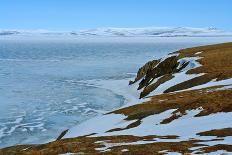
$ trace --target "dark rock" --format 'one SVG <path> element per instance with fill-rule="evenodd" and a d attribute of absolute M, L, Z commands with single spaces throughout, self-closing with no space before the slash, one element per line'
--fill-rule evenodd
<path fill-rule="evenodd" d="M 174 76 L 173 74 L 181 72 L 188 66 L 190 62 L 188 61 L 181 63 L 178 60 L 181 58 L 173 54 L 173 56 L 170 56 L 163 60 L 156 60 L 150 61 L 140 68 L 134 81 L 130 81 L 129 84 L 132 84 L 140 80 L 141 80 L 137 89 L 139 90 L 143 89 L 141 93 L 140 94 L 140 98 L 143 98 L 150 94 L 150 92 L 154 91 L 156 89 L 162 84 L 172 79 Z M 182 90 L 182 88 L 188 88 L 192 86 L 191 84 L 188 84 L 185 82 L 172 87 L 171 88 L 166 90 L 164 93 L 171 92 L 179 90 Z M 153 81 L 156 79 L 159 78 L 156 82 Z M 208 79 L 207 79 L 202 82 L 208 81 Z"/>
<path fill-rule="evenodd" d="M 65 130 L 60 134 L 56 140 L 58 140 L 62 139 L 63 136 L 67 133 L 69 129 L 68 129 L 66 130 Z"/>
<path fill-rule="evenodd" d="M 153 60 L 148 62 L 142 67 L 141 67 L 137 73 L 137 76 L 134 81 L 130 81 L 129 84 L 129 85 L 133 84 L 141 79 L 148 73 L 158 64 L 160 60 Z"/>
<path fill-rule="evenodd" d="M 149 85 L 142 91 L 140 95 L 140 99 L 147 96 L 148 94 L 154 90 L 159 86 L 167 81 L 171 80 L 174 76 L 170 74 L 167 74 L 165 75 L 158 80 L 153 84 Z"/>

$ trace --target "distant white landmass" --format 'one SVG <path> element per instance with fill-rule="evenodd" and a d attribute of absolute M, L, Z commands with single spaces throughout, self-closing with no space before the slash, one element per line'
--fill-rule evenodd
<path fill-rule="evenodd" d="M 57 31 L 39 30 L 0 30 L 0 36 L 5 36 L 14 35 L 18 36 L 23 35 L 23 36 L 34 35 L 41 35 L 68 36 L 101 36 L 132 37 L 221 37 L 232 36 L 232 32 L 228 31 L 226 31 L 212 27 L 207 28 L 203 28 L 181 27 L 146 27 L 144 28 L 100 28 L 84 30 L 76 31 L 71 31 L 61 32 Z"/>

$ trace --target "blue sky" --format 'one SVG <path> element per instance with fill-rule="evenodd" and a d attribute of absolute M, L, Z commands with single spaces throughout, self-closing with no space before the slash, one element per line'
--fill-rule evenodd
<path fill-rule="evenodd" d="M 138 27 L 161 26 L 179 26 L 202 27 L 207 27 L 211 26 L 228 30 L 232 30 L 232 0 L 0 0 L 0 28 L 5 29 L 39 29 L 62 30 L 74 30 L 101 27 Z"/>

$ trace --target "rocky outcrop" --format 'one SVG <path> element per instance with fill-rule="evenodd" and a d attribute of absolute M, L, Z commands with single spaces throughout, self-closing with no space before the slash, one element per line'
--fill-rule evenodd
<path fill-rule="evenodd" d="M 56 140 L 58 140 L 62 139 L 64 135 L 69 131 L 67 130 L 69 129 L 65 130 L 60 134 Z"/>
<path fill-rule="evenodd" d="M 134 81 L 130 81 L 129 83 L 130 85 L 135 83 L 139 81 L 140 79 L 138 90 L 144 89 L 143 90 L 140 95 L 140 98 L 142 98 L 146 96 L 152 91 L 154 90 L 159 86 L 167 81 L 172 79 L 174 77 L 173 74 L 180 72 L 191 62 L 188 61 L 181 63 L 179 61 L 177 53 L 176 55 L 168 55 L 170 56 L 164 59 L 150 61 L 140 68 Z"/>
<path fill-rule="evenodd" d="M 186 49 L 181 50 L 173 53 L 161 59 L 157 60 L 150 61 L 140 68 L 134 81 L 130 81 L 129 84 L 139 83 L 137 89 L 141 91 L 140 98 L 146 97 L 152 92 L 156 92 L 156 89 L 167 82 L 173 81 L 169 86 L 165 85 L 166 89 L 158 93 L 167 93 L 187 89 L 196 86 L 204 84 L 214 79 L 219 80 L 230 78 L 232 75 L 232 65 L 230 57 L 232 52 L 232 42 L 223 44 L 204 46 L 197 47 Z M 179 73 L 184 73 L 185 75 L 179 77 L 175 77 Z"/>
<path fill-rule="evenodd" d="M 154 60 L 147 62 L 145 65 L 138 70 L 137 75 L 134 81 L 130 81 L 129 83 L 130 85 L 133 84 L 141 79 L 148 73 L 158 64 L 160 60 Z"/>

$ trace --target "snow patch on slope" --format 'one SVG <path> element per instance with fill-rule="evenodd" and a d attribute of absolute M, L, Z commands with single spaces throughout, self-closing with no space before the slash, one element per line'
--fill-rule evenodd
<path fill-rule="evenodd" d="M 68 132 L 64 137 L 64 138 L 68 138 L 81 136 L 93 134 L 97 134 L 104 133 L 111 129 L 116 128 L 124 128 L 128 125 L 134 122 L 135 122 L 135 120 L 131 121 L 125 121 L 123 120 L 127 117 L 120 114 L 109 114 L 107 115 L 99 116 L 82 123 L 70 129 Z"/>
<path fill-rule="evenodd" d="M 207 83 L 202 85 L 197 86 L 187 89 L 188 90 L 193 90 L 205 88 L 209 87 L 218 86 L 224 86 L 225 89 L 230 89 L 231 87 L 232 86 L 228 86 L 232 84 L 232 78 L 228 79 L 219 81 L 216 81 L 216 79 L 214 79 Z"/>
<path fill-rule="evenodd" d="M 232 122 L 230 120 L 232 117 L 232 113 L 218 113 L 200 117 L 193 117 L 201 111 L 199 110 L 192 110 L 187 112 L 187 114 L 178 119 L 175 120 L 170 123 L 166 124 L 160 124 L 160 123 L 163 119 L 168 118 L 175 109 L 171 109 L 173 110 L 169 110 L 157 115 L 152 115 L 147 117 L 143 119 L 141 124 L 138 127 L 132 128 L 125 130 L 106 133 L 102 134 L 102 133 L 95 135 L 98 136 L 102 136 L 123 135 L 131 135 L 138 136 L 157 135 L 161 136 L 172 135 L 179 135 L 181 140 L 187 140 L 191 138 L 199 138 L 201 137 L 196 135 L 197 133 L 216 129 L 227 128 L 232 126 Z M 214 126 L 216 122 L 217 126 Z"/>
<path fill-rule="evenodd" d="M 203 57 L 199 57 L 197 56 L 195 57 L 185 57 L 181 59 L 178 60 L 179 64 L 177 67 L 177 69 L 179 69 L 184 65 L 182 64 L 188 63 L 188 65 L 179 72 L 172 75 L 175 76 L 170 80 L 169 80 L 162 84 L 154 90 L 148 95 L 152 96 L 162 94 L 163 92 L 169 88 L 178 84 L 192 79 L 203 75 L 206 73 L 196 74 L 187 74 L 188 71 L 195 68 L 202 66 L 197 60 L 201 59 Z M 154 81 L 158 81 L 157 80 L 162 77 L 157 77 L 159 78 L 154 79 Z M 160 59 L 163 60 L 163 61 L 169 57 L 165 57 L 165 59 Z M 178 55 L 173 55 L 176 56 Z"/>

